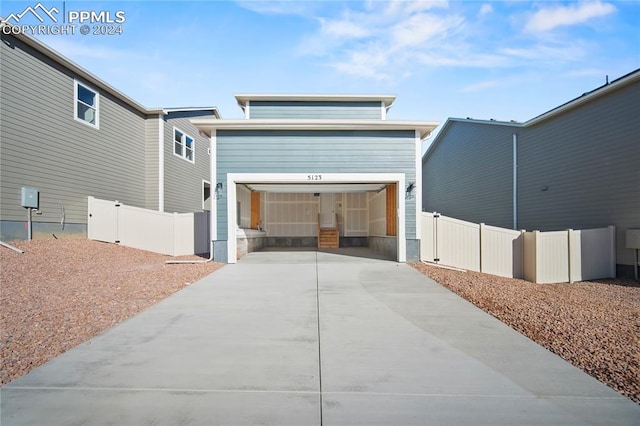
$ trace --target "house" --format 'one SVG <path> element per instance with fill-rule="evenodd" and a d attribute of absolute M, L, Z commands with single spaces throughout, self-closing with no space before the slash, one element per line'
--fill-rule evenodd
<path fill-rule="evenodd" d="M 396 99 L 392 95 L 288 95 L 242 94 L 235 96 L 245 115 L 245 119 L 227 120 L 209 117 L 191 119 L 192 124 L 211 138 L 212 151 L 216 153 L 215 170 L 216 208 L 212 210 L 212 238 L 214 246 L 214 257 L 232 263 L 249 248 L 265 246 L 321 246 L 321 229 L 325 223 L 339 232 L 339 247 L 367 246 L 401 262 L 419 259 L 421 199 L 421 174 L 420 161 L 421 143 L 439 123 L 432 122 L 387 120 L 387 111 Z M 237 245 L 247 237 L 251 241 L 240 251 Z"/>
<path fill-rule="evenodd" d="M 546 231 L 554 230 L 595 228 L 616 225 L 618 275 L 633 274 L 634 251 L 625 247 L 625 233 L 627 229 L 640 228 L 640 70 L 636 70 L 524 123 L 452 118 L 447 120 L 422 159 L 423 211 L 434 211 L 468 221 L 509 228 Z"/>
<path fill-rule="evenodd" d="M 37 40 L 25 35 L 8 35 L 3 32 L 0 47 L 0 130 L 3 138 L 0 153 L 0 240 L 26 239 L 27 210 L 22 205 L 22 187 L 38 190 L 39 202 L 33 216 L 33 238 L 79 236 L 87 236 L 87 197 L 92 196 L 119 201 L 129 205 L 165 212 L 194 212 L 210 209 L 209 191 L 210 165 L 209 142 L 189 120 L 203 117 L 220 118 L 217 108 L 146 108 Z"/>
<path fill-rule="evenodd" d="M 246 117 L 238 120 L 222 120 L 216 108 L 168 108 L 148 109 L 38 41 L 26 35 L 2 35 L 0 121 L 2 136 L 0 180 L 0 240 L 26 239 L 27 210 L 24 206 L 23 190 L 37 189 L 39 201 L 33 217 L 33 238 L 87 236 L 88 221 L 87 197 L 110 200 L 151 211 L 186 213 L 210 210 L 210 239 L 215 261 L 234 262 L 245 253 L 265 246 L 288 247 L 369 247 L 396 261 L 417 260 L 420 252 L 421 176 L 421 143 L 439 123 L 428 121 L 387 120 L 387 112 L 396 98 L 389 95 L 279 95 L 245 94 L 235 96 Z"/>

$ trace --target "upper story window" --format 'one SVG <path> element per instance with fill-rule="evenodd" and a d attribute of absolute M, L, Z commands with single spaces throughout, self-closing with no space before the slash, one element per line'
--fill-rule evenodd
<path fill-rule="evenodd" d="M 174 154 L 187 160 L 193 163 L 194 161 L 194 153 L 195 147 L 193 138 L 177 128 L 174 127 Z"/>
<path fill-rule="evenodd" d="M 74 81 L 74 96 L 75 100 L 74 105 L 74 118 L 77 120 L 85 123 L 96 128 L 99 128 L 99 96 L 98 92 L 81 83 Z"/>

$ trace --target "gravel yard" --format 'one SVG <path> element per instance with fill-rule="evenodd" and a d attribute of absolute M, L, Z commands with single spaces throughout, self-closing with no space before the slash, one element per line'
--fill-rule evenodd
<path fill-rule="evenodd" d="M 454 271 L 420 263 L 413 266 L 424 274 L 453 291 L 539 344 L 555 353 L 597 379 L 636 402 L 640 404 L 640 285 L 632 280 L 602 280 L 569 284 L 534 284 L 523 280 L 506 278 L 480 273 Z"/>
<path fill-rule="evenodd" d="M 0 383 L 4 384 L 25 374 L 48 360 L 93 337 L 223 266 L 218 263 L 166 265 L 164 261 L 175 258 L 149 252 L 83 239 L 16 241 L 9 244 L 24 250 L 24 255 L 0 246 L 0 340 L 1 348 Z M 193 256 L 177 259 L 198 258 Z"/>

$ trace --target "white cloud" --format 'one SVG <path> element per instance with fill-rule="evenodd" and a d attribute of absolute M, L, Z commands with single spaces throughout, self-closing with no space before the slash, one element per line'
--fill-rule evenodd
<path fill-rule="evenodd" d="M 321 26 L 321 31 L 327 35 L 338 38 L 362 38 L 370 34 L 369 30 L 353 22 L 346 20 L 327 20 L 323 18 L 320 18 Z"/>
<path fill-rule="evenodd" d="M 493 8 L 491 4 L 486 3 L 481 6 L 479 13 L 478 12 L 479 17 L 482 17 L 487 15 L 493 12 Z"/>
<path fill-rule="evenodd" d="M 442 18 L 435 15 L 421 13 L 412 16 L 396 24 L 392 29 L 392 37 L 395 44 L 401 46 L 411 46 L 421 44 L 431 39 L 444 36 L 451 30 L 455 29 L 463 24 L 464 20 L 460 17 L 455 16 Z"/>
<path fill-rule="evenodd" d="M 616 8 L 611 4 L 598 1 L 583 1 L 573 5 L 563 6 L 554 6 L 546 8 L 542 8 L 532 15 L 525 25 L 525 31 L 529 32 L 548 31 L 561 26 L 568 26 L 580 24 L 588 21 L 594 18 L 605 16 L 615 12 Z"/>

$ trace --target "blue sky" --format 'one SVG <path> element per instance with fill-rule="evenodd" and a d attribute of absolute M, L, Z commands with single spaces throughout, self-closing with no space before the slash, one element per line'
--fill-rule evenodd
<path fill-rule="evenodd" d="M 68 35 L 38 36 L 44 42 L 147 107 L 218 106 L 224 119 L 242 117 L 233 97 L 235 93 L 317 93 L 394 94 L 398 97 L 388 119 L 444 120 L 453 117 L 525 121 L 603 84 L 607 74 L 612 80 L 640 67 L 640 1 L 525 2 L 459 1 L 370 1 L 103 1 L 65 2 L 65 10 L 124 11 L 123 35 Z M 0 16 L 20 12 L 35 2 L 2 1 Z M 45 7 L 61 7 L 63 1 L 41 1 Z"/>

